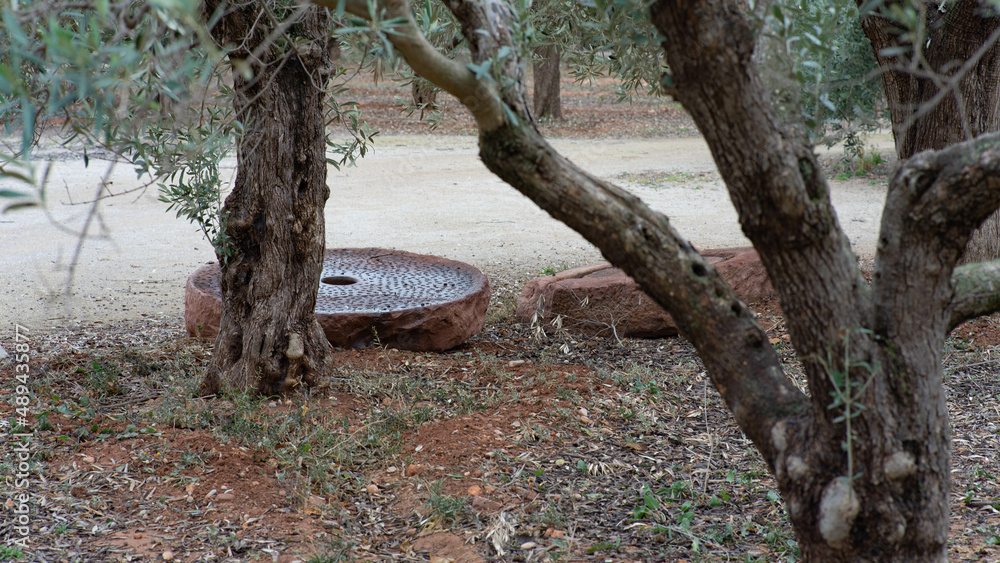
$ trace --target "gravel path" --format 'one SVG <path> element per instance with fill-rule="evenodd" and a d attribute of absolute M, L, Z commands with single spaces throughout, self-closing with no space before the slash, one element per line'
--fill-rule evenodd
<path fill-rule="evenodd" d="M 103 201 L 83 246 L 68 297 L 67 275 L 93 195 L 112 163 L 91 157 L 89 166 L 65 149 L 49 147 L 40 154 L 52 163 L 46 209 L 15 210 L 0 217 L 0 287 L 0 303 L 9 320 L 33 328 L 57 327 L 77 322 L 110 321 L 151 316 L 181 319 L 185 278 L 201 264 L 214 260 L 213 252 L 196 227 L 166 211 L 155 186 L 137 191 L 142 183 L 126 164 L 110 170 L 111 191 L 126 194 Z M 439 255 L 467 262 L 481 268 L 498 287 L 509 293 L 543 268 L 571 267 L 601 260 L 598 251 L 581 237 L 550 217 L 486 170 L 476 155 L 475 137 L 440 135 L 379 136 L 375 151 L 353 168 L 330 172 L 331 197 L 327 205 L 327 246 L 332 247 L 378 246 Z M 654 140 L 554 139 L 554 146 L 593 174 L 619 183 L 671 218 L 672 224 L 698 248 L 717 248 L 747 244 L 704 142 L 697 138 Z M 884 184 L 863 179 L 833 183 L 834 200 L 842 224 L 861 255 L 872 255 L 884 196 Z M 890 138 L 875 138 L 878 146 L 891 151 Z M 1 180 L 0 189 L 18 187 L 9 180 Z M 235 160 L 225 169 L 234 175 Z"/>

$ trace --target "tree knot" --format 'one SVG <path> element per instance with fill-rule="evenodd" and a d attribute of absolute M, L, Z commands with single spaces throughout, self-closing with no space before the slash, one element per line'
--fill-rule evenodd
<path fill-rule="evenodd" d="M 831 481 L 823 491 L 820 503 L 818 525 L 820 533 L 829 546 L 839 550 L 850 548 L 850 532 L 855 519 L 860 511 L 860 502 L 849 477 L 841 476 Z"/>
<path fill-rule="evenodd" d="M 285 355 L 288 359 L 293 361 L 302 358 L 304 354 L 304 344 L 301 337 L 296 333 L 292 332 L 289 336 L 289 340 Z"/>

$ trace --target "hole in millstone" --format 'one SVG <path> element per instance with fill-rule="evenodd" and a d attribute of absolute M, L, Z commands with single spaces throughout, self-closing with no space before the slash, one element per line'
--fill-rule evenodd
<path fill-rule="evenodd" d="M 359 281 L 357 279 L 352 277 L 346 276 L 329 276 L 321 279 L 322 283 L 330 285 L 351 285 L 356 283 Z"/>

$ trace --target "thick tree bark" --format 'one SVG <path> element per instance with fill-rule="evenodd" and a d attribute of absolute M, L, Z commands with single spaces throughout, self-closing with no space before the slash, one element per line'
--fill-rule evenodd
<path fill-rule="evenodd" d="M 561 61 L 561 53 L 558 45 L 545 45 L 535 49 L 535 56 L 539 58 L 533 63 L 533 101 L 534 117 L 541 118 L 563 119 L 561 103 L 560 83 L 561 75 L 560 67 Z"/>
<path fill-rule="evenodd" d="M 917 57 L 912 45 L 901 43 L 897 23 L 873 13 L 862 20 L 862 28 L 869 39 L 880 67 L 891 119 L 898 158 L 904 160 L 924 150 L 939 150 L 952 144 L 968 140 L 984 133 L 1000 130 L 1000 44 L 996 41 L 1000 28 L 1000 17 L 982 17 L 988 3 L 977 0 L 962 0 L 954 3 L 942 4 L 936 1 L 926 3 L 926 27 L 929 37 Z M 970 240 L 963 262 L 975 262 L 1000 258 L 1000 215 L 994 215 L 987 220 Z M 892 54 L 901 47 L 905 52 Z M 860 7 L 864 0 L 856 0 Z"/>
<path fill-rule="evenodd" d="M 245 61 L 251 64 L 252 77 L 234 71 L 235 113 L 245 128 L 238 147 L 236 184 L 224 203 L 225 233 L 230 242 L 231 254 L 218 256 L 222 267 L 222 320 L 212 359 L 200 391 L 209 394 L 227 390 L 257 392 L 268 395 L 286 392 L 301 384 L 323 385 L 329 368 L 328 342 L 314 314 L 325 246 L 324 207 L 327 199 L 324 110 L 326 82 L 332 71 L 331 51 L 328 47 L 329 21 L 320 8 L 310 7 L 294 26 L 304 39 L 291 51 L 280 51 L 262 25 L 270 17 L 260 13 L 262 4 L 248 3 L 226 13 L 212 32 L 221 44 L 241 45 L 228 56 L 234 67 Z"/>
<path fill-rule="evenodd" d="M 953 269 L 974 227 L 1000 205 L 1000 135 L 920 155 L 903 164 L 890 185 L 873 286 L 864 281 L 830 202 L 828 187 L 809 146 L 778 125 L 752 62 L 753 29 L 739 0 L 660 0 L 652 5 L 652 21 L 666 38 L 663 45 L 672 73 L 663 81 L 698 123 L 726 182 L 744 230 L 758 250 L 779 295 L 789 330 L 806 372 L 811 396 L 806 397 L 791 384 L 753 316 L 712 268 L 670 226 L 668 220 L 625 191 L 590 176 L 559 155 L 542 139 L 528 111 L 516 61 L 505 59 L 506 87 L 500 93 L 492 80 L 469 86 L 470 75 L 453 66 L 438 75 L 439 85 L 454 92 L 472 110 L 480 130 L 481 158 L 492 171 L 599 247 L 607 259 L 633 276 L 677 321 L 683 335 L 695 345 L 717 390 L 774 472 L 806 561 L 945 561 L 949 484 L 949 438 L 941 362 L 944 337 L 957 321 L 1000 308 L 1000 268 L 986 264 Z M 513 47 L 509 26 L 514 16 L 502 2 L 444 0 L 462 25 L 475 64 L 492 59 L 500 49 Z M 434 55 L 411 37 L 393 41 L 409 61 L 430 62 Z M 473 89 L 486 99 L 502 99 L 505 108 L 482 105 L 466 94 Z M 405 17 L 408 6 L 398 0 L 389 0 L 389 17 Z M 368 8 L 359 0 L 347 8 L 363 17 Z"/>

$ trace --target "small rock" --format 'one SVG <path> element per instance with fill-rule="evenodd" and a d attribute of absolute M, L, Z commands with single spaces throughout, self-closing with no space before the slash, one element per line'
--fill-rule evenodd
<path fill-rule="evenodd" d="M 377 485 L 373 484 L 370 484 L 366 489 L 367 492 L 372 495 L 379 494 L 380 490 Z"/>
<path fill-rule="evenodd" d="M 534 542 L 529 541 L 524 543 L 520 545 L 520 549 L 524 550 L 528 550 L 533 549 L 538 545 Z"/>
<path fill-rule="evenodd" d="M 559 538 L 564 536 L 566 532 L 559 530 L 550 527 L 546 530 L 545 535 L 552 538 Z"/>
<path fill-rule="evenodd" d="M 525 360 L 513 360 L 508 362 L 508 367 L 516 367 L 522 365 L 526 363 Z"/>
<path fill-rule="evenodd" d="M 226 493 L 222 493 L 216 496 L 216 501 L 223 502 L 235 500 L 235 494 L 228 492 Z"/>
<path fill-rule="evenodd" d="M 406 467 L 405 474 L 406 477 L 412 477 L 420 474 L 423 469 L 423 466 L 415 464 L 411 464 Z"/>
<path fill-rule="evenodd" d="M 140 532 L 136 532 L 135 534 L 134 532 L 134 539 L 142 539 L 143 535 L 144 534 Z"/>
<path fill-rule="evenodd" d="M 646 451 L 648 448 L 647 444 L 639 442 L 627 442 L 625 445 L 626 448 L 636 451 Z"/>
<path fill-rule="evenodd" d="M 9 355 L 6 351 L 1 345 L 0 347 L 0 360 L 6 359 Z"/>
<path fill-rule="evenodd" d="M 386 469 L 387 473 L 394 473 L 398 470 L 397 467 L 393 466 L 391 466 Z"/>
<path fill-rule="evenodd" d="M 271 408 L 277 408 L 277 403 L 275 402 L 270 402 L 268 406 Z"/>
<path fill-rule="evenodd" d="M 163 561 L 172 561 L 176 558 L 173 552 L 169 550 L 162 552 L 162 557 Z"/>
<path fill-rule="evenodd" d="M 84 463 L 91 464 L 95 463 L 95 458 L 89 455 L 82 455 L 82 460 Z"/>
<path fill-rule="evenodd" d="M 476 497 L 481 495 L 483 491 L 481 487 L 477 485 L 473 485 L 468 488 L 468 494 L 471 496 Z"/>
<path fill-rule="evenodd" d="M 565 460 L 560 458 L 555 460 L 554 463 L 557 467 L 560 467 L 566 464 L 566 462 Z"/>
<path fill-rule="evenodd" d="M 521 487 L 516 486 L 511 490 L 523 498 L 530 501 L 534 500 L 539 495 L 535 492 Z"/>
<path fill-rule="evenodd" d="M 472 499 L 471 505 L 474 510 L 486 513 L 494 513 L 498 512 L 503 508 L 502 504 L 496 501 L 488 499 L 482 496 L 477 496 Z"/>

